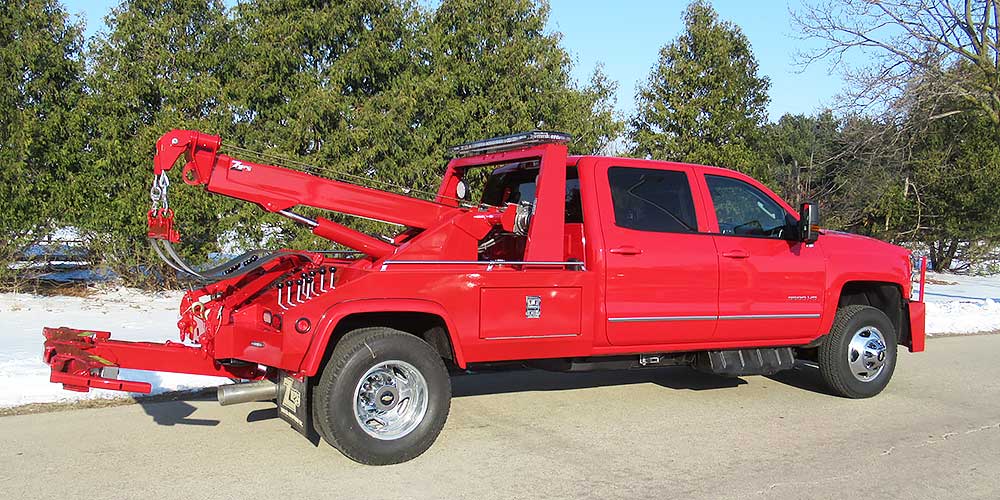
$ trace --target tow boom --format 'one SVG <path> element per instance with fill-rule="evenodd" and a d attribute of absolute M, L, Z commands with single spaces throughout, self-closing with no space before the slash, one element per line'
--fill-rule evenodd
<path fill-rule="evenodd" d="M 172 130 L 157 141 L 154 161 L 153 206 L 148 215 L 149 237 L 162 243 L 177 243 L 181 237 L 173 224 L 173 211 L 167 204 L 168 173 L 182 155 L 186 161 L 182 169 L 182 180 L 189 185 L 203 185 L 208 191 L 257 204 L 266 211 L 281 214 L 309 227 L 314 234 L 378 258 L 390 255 L 397 249 L 394 245 L 321 217 L 313 219 L 297 214 L 290 209 L 302 205 L 402 225 L 410 228 L 425 229 L 447 217 L 455 215 L 459 208 L 313 175 L 284 167 L 247 161 L 218 153 L 222 142 L 220 137 L 189 130 Z M 169 245 L 163 245 L 164 251 L 171 252 Z M 193 269 L 181 269 L 188 273 Z"/>

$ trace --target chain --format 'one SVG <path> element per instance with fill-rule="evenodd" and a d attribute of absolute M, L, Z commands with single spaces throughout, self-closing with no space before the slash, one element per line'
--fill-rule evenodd
<path fill-rule="evenodd" d="M 168 195 L 169 179 L 166 174 L 166 172 L 162 172 L 159 176 L 155 175 L 150 189 L 151 209 L 152 211 L 156 211 L 162 203 L 163 210 L 169 209 Z"/>

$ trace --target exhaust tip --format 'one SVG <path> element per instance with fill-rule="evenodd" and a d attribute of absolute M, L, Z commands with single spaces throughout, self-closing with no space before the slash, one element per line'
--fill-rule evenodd
<path fill-rule="evenodd" d="M 217 390 L 217 397 L 219 404 L 223 406 L 253 402 L 277 399 L 278 393 L 278 386 L 273 382 L 265 380 L 238 384 L 219 386 Z"/>

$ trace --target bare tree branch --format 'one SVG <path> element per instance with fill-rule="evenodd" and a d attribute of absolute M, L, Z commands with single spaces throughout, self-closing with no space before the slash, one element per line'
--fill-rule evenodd
<path fill-rule="evenodd" d="M 822 42 L 816 49 L 798 54 L 802 67 L 823 61 L 840 70 L 852 84 L 845 96 L 850 109 L 869 109 L 880 106 L 886 111 L 897 106 L 897 101 L 913 87 L 923 85 L 920 96 L 938 102 L 948 102 L 956 109 L 977 109 L 985 113 L 996 124 L 1000 125 L 1000 8 L 997 0 L 823 0 L 792 12 L 792 20 L 804 38 Z M 855 68 L 845 63 L 849 55 L 865 54 L 870 64 Z M 949 69 L 964 62 L 971 69 L 961 76 Z"/>

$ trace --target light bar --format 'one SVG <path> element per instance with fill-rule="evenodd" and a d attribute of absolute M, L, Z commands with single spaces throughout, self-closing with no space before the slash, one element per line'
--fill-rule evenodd
<path fill-rule="evenodd" d="M 570 134 L 560 132 L 536 130 L 465 143 L 454 147 L 449 150 L 454 157 L 463 157 L 509 151 L 515 150 L 537 145 L 554 143 L 559 144 L 565 144 L 573 138 Z"/>

